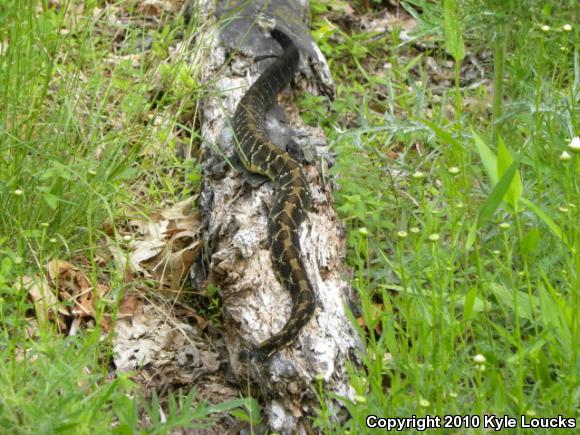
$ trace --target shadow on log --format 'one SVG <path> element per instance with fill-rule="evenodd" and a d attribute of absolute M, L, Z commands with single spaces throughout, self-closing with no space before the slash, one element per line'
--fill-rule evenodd
<path fill-rule="evenodd" d="M 204 85 L 210 89 L 202 104 L 202 155 L 203 185 L 199 204 L 202 211 L 205 264 L 197 266 L 193 272 L 195 280 L 218 286 L 223 303 L 226 340 L 233 370 L 241 385 L 249 385 L 263 399 L 269 430 L 285 433 L 310 433 L 308 419 L 318 406 L 316 383 L 321 382 L 326 390 L 348 398 L 354 396 L 346 374 L 349 362 L 355 364 L 362 345 L 345 312 L 354 295 L 344 278 L 345 233 L 333 207 L 332 181 L 327 178 L 331 161 L 322 129 L 309 127 L 302 122 L 291 96 L 302 92 L 333 95 L 333 84 L 324 58 L 310 36 L 304 21 L 308 5 L 289 1 L 253 2 L 222 2 L 215 9 L 213 2 L 206 0 L 200 7 L 210 30 L 203 35 L 209 45 L 208 56 L 204 61 Z M 266 57 L 280 54 L 280 46 L 257 24 L 258 16 L 273 18 L 277 26 L 295 40 L 301 52 L 300 71 L 292 85 L 293 91 L 282 96 L 285 108 L 275 107 L 266 116 L 266 130 L 272 142 L 284 149 L 290 140 L 299 147 L 312 197 L 312 205 L 301 228 L 300 244 L 307 274 L 317 296 L 317 307 L 313 318 L 303 329 L 292 345 L 277 352 L 264 364 L 244 364 L 239 357 L 241 352 L 253 347 L 278 332 L 287 321 L 291 308 L 291 298 L 274 273 L 268 243 L 268 217 L 273 199 L 272 182 L 248 174 L 236 157 L 230 120 L 241 97 L 272 60 Z M 336 419 L 342 419 L 346 413 L 339 403 L 333 403 Z"/>

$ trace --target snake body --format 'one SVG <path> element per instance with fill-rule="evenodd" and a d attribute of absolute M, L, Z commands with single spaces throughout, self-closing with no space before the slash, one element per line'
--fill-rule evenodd
<path fill-rule="evenodd" d="M 254 348 L 249 354 L 260 359 L 268 357 L 293 341 L 313 315 L 315 308 L 315 298 L 312 286 L 307 276 L 300 252 L 299 230 L 310 204 L 310 193 L 307 180 L 299 163 L 278 147 L 268 137 L 264 128 L 265 115 L 275 102 L 276 96 L 290 81 L 297 71 L 299 60 L 299 50 L 290 37 L 278 29 L 274 29 L 269 32 L 283 49 L 283 54 L 274 61 L 247 91 L 237 106 L 233 121 L 233 127 L 237 154 L 247 170 L 267 177 L 274 183 L 275 201 L 269 216 L 268 229 L 270 248 L 273 265 L 279 280 L 290 293 L 292 300 L 292 307 L 289 319 L 280 331 Z"/>

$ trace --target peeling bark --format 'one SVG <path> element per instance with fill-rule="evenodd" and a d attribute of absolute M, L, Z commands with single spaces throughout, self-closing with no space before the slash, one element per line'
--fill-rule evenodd
<path fill-rule="evenodd" d="M 312 195 L 312 205 L 301 231 L 301 247 L 308 275 L 317 294 L 317 307 L 315 315 L 292 346 L 277 353 L 264 365 L 243 365 L 239 359 L 239 352 L 259 343 L 279 331 L 288 319 L 291 306 L 290 294 L 280 285 L 273 270 L 268 244 L 267 223 L 273 190 L 270 182 L 247 174 L 235 156 L 230 120 L 242 95 L 268 65 L 268 60 L 254 61 L 256 57 L 279 53 L 279 47 L 255 22 L 260 11 L 276 19 L 276 25 L 296 39 L 301 51 L 300 77 L 293 87 L 316 94 L 333 95 L 334 89 L 326 61 L 312 40 L 303 21 L 308 4 L 281 0 L 271 1 L 264 7 L 262 2 L 253 2 L 234 16 L 228 12 L 241 2 L 220 3 L 214 10 L 211 1 L 203 0 L 202 7 L 205 21 L 212 30 L 204 34 L 209 45 L 208 56 L 204 61 L 204 85 L 211 88 L 202 104 L 202 155 L 203 185 L 199 204 L 202 214 L 206 264 L 194 267 L 193 278 L 219 286 L 223 303 L 226 340 L 234 373 L 244 386 L 250 379 L 264 400 L 270 430 L 285 433 L 303 433 L 309 430 L 307 416 L 312 415 L 318 403 L 315 393 L 316 379 L 322 380 L 325 389 L 346 397 L 354 395 L 345 371 L 348 360 L 356 361 L 356 354 L 363 347 L 346 314 L 346 307 L 352 298 L 351 289 L 344 280 L 345 235 L 343 227 L 333 207 L 332 183 L 323 179 L 330 163 L 326 139 L 322 130 L 304 125 L 293 105 L 289 104 L 286 110 L 274 109 L 268 114 L 267 129 L 274 143 L 283 147 L 291 137 L 294 147 L 299 145 Z M 219 19 L 236 17 L 219 31 L 216 24 Z M 336 403 L 337 418 L 341 417 L 345 411 Z"/>

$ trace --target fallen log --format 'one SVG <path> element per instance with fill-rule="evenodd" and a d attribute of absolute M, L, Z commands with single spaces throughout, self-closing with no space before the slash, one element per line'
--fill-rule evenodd
<path fill-rule="evenodd" d="M 333 182 L 328 177 L 328 169 L 332 162 L 325 136 L 321 129 L 308 126 L 302 121 L 292 95 L 307 92 L 332 96 L 334 88 L 326 61 L 309 34 L 304 22 L 308 9 L 308 4 L 283 0 L 247 2 L 233 1 L 213 2 L 205 0 L 200 5 L 207 31 L 202 36 L 208 45 L 208 56 L 203 59 L 203 85 L 209 90 L 201 105 L 201 126 L 203 142 L 201 152 L 203 180 L 199 202 L 202 218 L 205 263 L 194 267 L 193 276 L 197 281 L 217 286 L 223 303 L 224 325 L 231 365 L 240 383 L 252 385 L 263 400 L 270 430 L 285 433 L 309 432 L 308 416 L 312 416 L 318 404 L 316 385 L 320 381 L 325 389 L 349 399 L 354 395 L 346 373 L 348 361 L 356 361 L 362 345 L 347 316 L 347 307 L 353 299 L 352 289 L 344 279 L 345 234 L 343 226 L 334 209 L 332 195 Z M 276 334 L 286 323 L 291 311 L 292 301 L 287 289 L 278 280 L 273 266 L 268 239 L 268 217 L 275 196 L 272 181 L 248 174 L 236 154 L 232 123 L 233 114 L 243 95 L 281 51 L 280 47 L 263 26 L 265 21 L 290 36 L 300 50 L 299 72 L 292 84 L 292 92 L 283 96 L 285 110 L 278 106 L 268 112 L 265 124 L 266 133 L 272 141 L 300 161 L 309 186 L 311 205 L 300 231 L 300 249 L 307 275 L 316 295 L 315 314 L 291 345 L 283 348 L 264 361 L 245 361 L 240 354 Z M 344 418 L 344 409 L 335 402 L 336 417 Z"/>

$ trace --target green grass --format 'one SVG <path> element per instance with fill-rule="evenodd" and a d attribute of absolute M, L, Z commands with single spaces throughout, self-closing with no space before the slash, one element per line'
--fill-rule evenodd
<path fill-rule="evenodd" d="M 339 157 L 334 172 L 341 188 L 336 192 L 337 208 L 348 225 L 349 263 L 355 273 L 354 283 L 361 297 L 365 330 L 359 331 L 368 344 L 363 369 L 352 373 L 352 384 L 358 396 L 354 403 L 343 399 L 353 417 L 341 427 L 316 420 L 326 432 L 364 432 L 366 415 L 394 417 L 489 414 L 514 416 L 577 417 L 580 396 L 578 346 L 579 339 L 580 244 L 580 156 L 567 149 L 572 137 L 579 134 L 580 62 L 578 52 L 578 27 L 569 32 L 562 26 L 575 22 L 575 2 L 501 2 L 485 8 L 481 1 L 443 2 L 450 10 L 423 1 L 413 1 L 422 7 L 420 36 L 432 35 L 441 50 L 430 54 L 444 62 L 444 48 L 455 58 L 453 85 L 437 97 L 425 67 L 424 54 L 399 41 L 399 28 L 378 39 L 375 34 L 349 34 L 325 21 L 314 21 L 314 33 L 339 78 L 339 94 L 330 113 L 304 119 L 325 126 Z M 464 51 L 479 55 L 489 49 L 494 56 L 484 67 L 498 95 L 488 99 L 489 88 L 461 89 L 459 73 Z M 467 98 L 490 102 L 488 111 L 471 111 L 463 103 Z M 573 155 L 569 162 L 559 159 L 564 150 Z M 463 426 L 460 432 L 481 432 Z"/>
<path fill-rule="evenodd" d="M 415 0 L 405 3 L 410 12 L 422 8 L 416 43 L 434 43 L 441 49 L 422 52 L 405 40 L 396 24 L 384 36 L 343 30 L 324 18 L 328 5 L 340 11 L 341 2 L 313 2 L 313 34 L 327 57 L 338 86 L 338 98 L 327 107 L 320 97 L 305 95 L 299 101 L 305 121 L 324 127 L 337 153 L 337 207 L 348 227 L 348 264 L 360 296 L 364 328 L 358 328 L 367 345 L 363 368 L 351 370 L 351 383 L 357 394 L 355 403 L 340 398 L 353 416 L 341 425 L 332 420 L 326 401 L 336 398 L 320 389 L 321 409 L 314 423 L 327 433 L 364 432 L 366 415 L 410 417 L 416 415 L 578 416 L 579 388 L 580 200 L 580 154 L 567 150 L 571 137 L 579 135 L 580 59 L 575 1 L 483 1 L 444 1 L 445 9 L 431 1 Z M 135 1 L 116 2 L 134 25 L 108 20 L 114 11 L 99 1 L 62 3 L 62 8 L 49 7 L 47 2 L 0 0 L 0 323 L 0 428 L 8 433 L 167 432 L 174 428 L 208 423 L 214 413 L 227 411 L 244 421 L 256 403 L 242 399 L 211 408 L 194 395 L 164 397 L 167 420 L 162 423 L 157 396 L 147 399 L 128 376 L 107 379 L 111 344 L 99 341 L 99 329 L 63 339 L 51 325 L 38 324 L 35 340 L 26 335 L 32 307 L 25 291 L 17 289 L 24 277 L 41 274 L 50 259 L 86 259 L 88 276 L 94 284 L 105 278 L 111 285 L 110 296 L 96 307 L 99 316 L 114 309 L 124 288 L 123 273 L 115 264 L 98 265 L 104 237 L 104 223 L 124 221 L 128 208 L 144 209 L 185 198 L 199 183 L 200 172 L 195 158 L 177 159 L 176 149 L 195 150 L 199 135 L 195 124 L 197 99 L 205 91 L 198 85 L 199 71 L 188 67 L 188 51 L 171 52 L 179 40 L 191 41 L 200 24 L 185 25 L 179 16 L 161 17 L 161 26 L 146 25 Z M 462 67 L 470 65 L 467 53 L 480 59 L 491 86 L 462 87 Z M 440 86 L 428 68 L 427 55 L 441 64 L 452 60 L 448 85 Z M 151 44 L 134 65 L 132 56 L 144 43 Z M 149 428 L 140 426 L 144 413 L 152 421 Z M 561 160 L 562 151 L 568 151 L 572 159 Z M 459 431 L 481 433 L 480 428 Z"/>
<path fill-rule="evenodd" d="M 185 198 L 199 182 L 199 167 L 192 158 L 177 159 L 177 147 L 192 149 L 195 136 L 192 127 L 195 117 L 198 69 L 188 67 L 187 42 L 198 28 L 196 22 L 187 27 L 180 16 L 160 17 L 160 26 L 147 25 L 137 8 L 138 2 L 116 2 L 116 9 L 98 1 L 59 2 L 59 6 L 47 6 L 47 2 L 0 0 L 0 255 L 0 433 L 106 433 L 169 433 L 173 428 L 202 427 L 211 424 L 211 415 L 227 411 L 237 412 L 242 419 L 247 400 L 228 402 L 220 406 L 209 406 L 192 391 L 185 397 L 178 390 L 161 399 L 147 400 L 143 391 L 130 378 L 130 373 L 110 379 L 111 344 L 100 340 L 102 332 L 98 326 L 77 336 L 62 338 L 54 324 L 33 320 L 33 307 L 23 286 L 25 276 L 45 275 L 47 262 L 54 259 L 80 260 L 89 265 L 84 269 L 92 283 L 107 282 L 110 288 L 106 298 L 97 302 L 97 326 L 103 313 L 114 314 L 125 286 L 123 270 L 111 260 L 103 267 L 98 258 L 107 258 L 105 232 L 126 220 L 129 210 L 144 209 Z M 126 23 L 108 20 L 115 14 L 132 17 Z M 170 44 L 183 40 L 183 49 L 170 52 Z M 149 38 L 151 42 L 148 51 L 135 50 Z M 159 413 L 159 403 L 164 403 L 165 421 Z M 143 428 L 143 414 L 150 423 Z M 159 94 L 154 102 L 148 95 Z"/>

